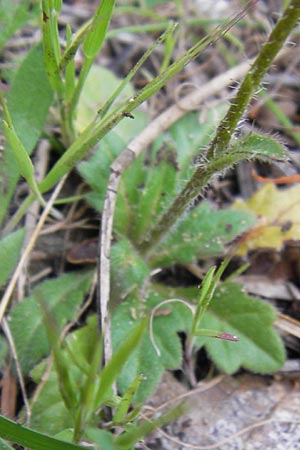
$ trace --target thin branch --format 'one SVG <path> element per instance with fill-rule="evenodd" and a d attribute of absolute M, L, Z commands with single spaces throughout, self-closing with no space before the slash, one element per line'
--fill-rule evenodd
<path fill-rule="evenodd" d="M 34 231 L 28 244 L 24 250 L 22 255 L 17 266 L 9 283 L 4 294 L 0 304 L 0 324 L 2 321 L 11 297 L 19 276 L 26 261 L 29 255 L 33 248 L 47 217 L 50 212 L 54 202 L 58 195 L 66 179 L 67 175 L 65 175 L 60 181 L 54 191 L 46 205 L 42 213 L 39 221 Z"/>
<path fill-rule="evenodd" d="M 31 416 L 31 411 L 27 395 L 23 376 L 18 356 L 11 331 L 5 318 L 3 318 L 2 323 L 2 327 L 5 335 L 8 342 L 11 353 L 15 364 L 19 383 L 24 403 L 26 415 L 26 424 L 29 425 Z"/>
<path fill-rule="evenodd" d="M 108 362 L 112 353 L 112 349 L 110 331 L 110 321 L 108 307 L 110 291 L 110 255 L 112 234 L 113 220 L 119 183 L 122 175 L 128 166 L 139 156 L 142 151 L 162 133 L 182 117 L 193 109 L 198 109 L 201 104 L 210 97 L 228 86 L 234 81 L 245 75 L 250 67 L 251 61 L 243 63 L 219 76 L 215 78 L 197 90 L 187 95 L 180 100 L 180 104 L 176 104 L 172 106 L 152 121 L 139 135 L 135 137 L 111 165 L 111 171 L 103 207 L 102 220 L 99 238 L 99 243 L 98 294 L 97 296 L 101 330 L 105 330 L 104 353 L 104 360 Z"/>

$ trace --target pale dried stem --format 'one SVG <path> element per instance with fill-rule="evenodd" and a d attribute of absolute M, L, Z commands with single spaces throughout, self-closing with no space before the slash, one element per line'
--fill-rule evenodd
<path fill-rule="evenodd" d="M 12 334 L 5 318 L 3 318 L 2 323 L 2 327 L 10 348 L 11 354 L 15 363 L 19 383 L 25 408 L 26 420 L 26 425 L 29 425 L 30 421 L 31 413 L 31 411 L 28 399 L 26 392 L 25 383 L 23 377 L 22 372 L 17 353 Z"/>
<path fill-rule="evenodd" d="M 2 321 L 5 313 L 9 303 L 12 294 L 14 290 L 19 276 L 28 257 L 34 246 L 44 224 L 46 219 L 50 212 L 54 202 L 58 195 L 66 179 L 67 175 L 65 175 L 60 181 L 57 185 L 54 191 L 46 205 L 42 213 L 38 223 L 35 229 L 32 234 L 31 238 L 23 252 L 16 268 L 9 283 L 3 296 L 0 305 L 0 324 Z"/>
<path fill-rule="evenodd" d="M 47 170 L 48 162 L 48 152 L 50 145 L 48 141 L 42 140 L 39 144 L 35 156 L 34 166 L 35 168 L 35 178 L 37 183 L 41 182 L 45 175 Z M 26 248 L 37 222 L 40 209 L 40 202 L 36 199 L 30 206 L 27 211 L 25 219 L 25 234 L 24 241 L 22 247 L 22 251 Z M 22 300 L 25 295 L 25 288 L 26 284 L 29 259 L 24 262 L 19 278 L 18 276 L 17 291 L 17 295 L 18 301 Z"/>
<path fill-rule="evenodd" d="M 104 361 L 106 362 L 111 358 L 112 352 L 109 310 L 108 310 L 110 290 L 110 255 L 113 221 L 115 207 L 119 181 L 126 168 L 139 156 L 142 151 L 162 133 L 187 113 L 193 109 L 198 109 L 201 104 L 207 99 L 242 77 L 246 74 L 251 64 L 251 61 L 247 61 L 229 70 L 225 73 L 215 78 L 197 90 L 187 95 L 180 100 L 180 104 L 176 104 L 172 106 L 152 121 L 139 135 L 133 139 L 120 155 L 114 161 L 111 166 L 111 172 L 106 193 L 103 209 L 102 220 L 99 239 L 99 267 L 98 306 L 102 331 L 104 334 Z"/>

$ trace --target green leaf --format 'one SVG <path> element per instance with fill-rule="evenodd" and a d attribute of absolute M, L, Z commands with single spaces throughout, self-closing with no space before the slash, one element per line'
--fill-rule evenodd
<path fill-rule="evenodd" d="M 204 148 L 208 145 L 209 141 L 225 111 L 225 105 L 207 109 L 205 120 L 200 120 L 198 111 L 197 113 L 193 112 L 185 115 L 168 130 L 168 134 L 171 138 L 173 143 L 176 147 L 177 151 L 178 165 L 180 169 L 180 176 L 177 178 L 180 184 L 184 183 L 186 179 L 190 177 L 194 170 L 194 158 L 199 155 L 199 149 Z"/>
<path fill-rule="evenodd" d="M 165 266 L 172 265 L 176 263 L 187 263 L 195 261 L 198 258 L 203 258 L 212 255 L 222 254 L 225 249 L 225 245 L 232 241 L 235 237 L 243 232 L 253 225 L 256 219 L 255 215 L 250 213 L 241 214 L 242 211 L 225 210 L 219 211 L 213 211 L 207 202 L 203 202 L 182 219 L 177 228 L 173 229 L 171 232 L 160 245 L 156 247 L 151 256 L 151 266 Z"/>
<path fill-rule="evenodd" d="M 156 222 L 160 214 L 171 202 L 175 187 L 176 179 L 176 166 L 167 160 L 172 158 L 172 152 L 167 149 L 162 151 L 160 156 L 162 159 L 153 167 L 148 169 L 144 188 L 141 190 L 139 202 L 135 210 L 135 215 L 132 234 L 135 241 L 139 241 L 147 230 L 151 226 Z M 176 154 L 174 159 L 176 160 Z"/>
<path fill-rule="evenodd" d="M 9 445 L 2 439 L 0 439 L 0 450 L 14 450 L 14 448 Z"/>
<path fill-rule="evenodd" d="M 7 97 L 8 108 L 17 134 L 28 152 L 30 154 L 36 143 L 44 126 L 53 97 L 53 93 L 48 81 L 43 62 L 43 53 L 41 45 L 39 44 L 32 48 L 19 68 Z"/>
<path fill-rule="evenodd" d="M 110 134 L 104 137 L 95 152 L 88 161 L 81 162 L 78 166 L 78 171 L 85 181 L 90 185 L 94 192 L 88 194 L 87 199 L 91 206 L 93 206 L 97 211 L 101 211 L 107 186 L 110 170 L 109 166 L 120 153 L 123 149 L 125 144 L 121 138 L 116 133 L 112 132 Z"/>
<path fill-rule="evenodd" d="M 20 254 L 24 237 L 24 230 L 23 228 L 12 233 L 1 239 L 0 244 L 0 287 L 2 287 L 6 282 L 16 265 L 18 261 Z"/>
<path fill-rule="evenodd" d="M 165 369 L 175 369 L 180 367 L 182 355 L 181 344 L 177 333 L 186 329 L 190 326 L 192 317 L 190 311 L 181 304 L 172 303 L 171 305 L 162 306 L 163 314 L 154 317 L 153 326 L 153 337 L 162 355 L 158 355 L 151 341 L 148 333 L 145 334 L 138 348 L 129 359 L 126 363 L 118 379 L 118 386 L 122 393 L 125 393 L 129 386 L 138 375 L 143 374 L 144 376 L 139 389 L 134 398 L 134 402 L 143 402 L 153 391 L 158 384 Z M 153 292 L 149 296 L 145 303 L 141 303 L 130 294 L 127 300 L 120 304 L 116 310 L 112 320 L 112 335 L 114 351 L 118 350 L 122 344 L 127 338 L 134 324 L 138 321 L 140 316 L 145 314 L 163 300 L 159 295 Z"/>
<path fill-rule="evenodd" d="M 277 370 L 284 364 L 285 354 L 283 343 L 273 327 L 274 322 L 276 319 L 276 311 L 268 304 L 250 297 L 244 293 L 241 286 L 231 283 L 223 283 L 217 290 L 208 311 L 203 318 L 202 323 L 204 328 L 212 329 L 222 332 L 231 333 L 239 338 L 239 342 L 229 342 L 221 339 L 205 338 L 196 338 L 196 346 L 205 346 L 211 358 L 220 369 L 227 373 L 233 373 L 242 367 L 260 373 L 269 373 Z"/>
<path fill-rule="evenodd" d="M 137 391 L 143 378 L 143 377 L 142 373 L 135 378 L 126 391 L 120 401 L 115 410 L 113 417 L 113 423 L 115 424 L 119 424 L 123 422 L 126 423 L 126 417 L 128 413 L 130 407 L 132 403 L 133 398 Z M 140 410 L 140 406 L 137 410 L 138 411 Z"/>
<path fill-rule="evenodd" d="M 230 151 L 233 152 L 245 152 L 245 154 L 249 154 L 249 157 L 266 157 L 273 158 L 279 160 L 285 160 L 287 156 L 286 151 L 283 145 L 277 140 L 268 136 L 260 134 L 249 133 L 242 139 L 238 140 L 233 146 L 232 144 Z"/>
<path fill-rule="evenodd" d="M 34 176 L 34 167 L 30 158 L 25 148 L 20 140 L 17 135 L 15 130 L 13 126 L 4 121 L 3 125 L 7 141 L 14 156 L 18 166 L 18 170 L 21 175 L 25 178 L 30 188 L 40 201 L 44 204 L 43 200 L 39 192 Z"/>
<path fill-rule="evenodd" d="M 110 22 L 114 7 L 115 1 L 113 0 L 103 0 L 100 4 L 96 12 L 93 17 L 91 25 L 91 29 L 87 36 L 85 41 L 83 45 L 83 50 L 85 55 L 89 58 L 94 58 L 101 48 L 105 38 L 108 27 Z"/>
<path fill-rule="evenodd" d="M 38 304 L 38 299 L 35 294 L 36 290 L 34 290 L 31 296 L 15 306 L 11 313 L 10 322 L 10 326 L 16 347 L 17 352 L 23 373 L 27 374 L 30 369 L 44 356 L 48 354 L 49 350 L 49 345 L 44 326 L 41 311 Z M 63 275 L 56 279 L 45 281 L 35 289 L 40 289 L 48 304 L 48 308 L 53 314 L 60 329 L 70 320 L 75 316 L 82 301 L 90 286 L 91 276 L 91 272 L 76 272 Z"/>
<path fill-rule="evenodd" d="M 57 374 L 52 364 L 52 366 L 45 383 L 43 383 L 38 396 L 33 403 L 31 409 L 31 426 L 37 431 L 46 433 L 53 436 L 65 428 L 73 427 L 73 420 L 69 410 L 66 407 L 61 395 Z M 35 367 L 31 373 L 32 379 L 37 383 L 42 382 L 41 378 L 46 369 L 46 365 L 44 362 Z M 73 368 L 71 366 L 69 370 L 73 372 Z"/>
<path fill-rule="evenodd" d="M 30 155 L 43 129 L 53 97 L 53 93 L 47 78 L 43 62 L 43 54 L 41 45 L 37 45 L 31 49 L 19 68 L 7 97 L 7 104 L 10 115 L 18 137 Z M 1 196 L 0 209 L 0 222 L 2 221 L 14 191 L 19 175 L 18 167 L 10 148 L 6 146 L 4 152 L 3 160 L 0 167 L 0 192 Z"/>
<path fill-rule="evenodd" d="M 13 35 L 15 31 L 21 28 L 23 24 L 34 16 L 36 16 L 38 12 L 38 8 L 35 7 L 30 0 L 24 0 L 21 2 L 13 2 L 10 0 L 1 0 L 0 5 L 0 51 L 1 51 L 7 40 Z"/>
<path fill-rule="evenodd" d="M 97 428 L 87 428 L 85 431 L 85 436 L 96 445 L 98 450 L 116 450 L 116 448 L 113 439 L 113 435 L 108 431 Z"/>
<path fill-rule="evenodd" d="M 139 346 L 147 325 L 147 321 L 144 317 L 138 324 L 135 324 L 134 329 L 130 328 L 129 333 L 126 338 L 121 344 L 117 350 L 115 350 L 112 357 L 103 369 L 100 376 L 100 383 L 98 391 L 95 395 L 94 402 L 95 410 L 105 401 L 108 400 L 112 393 L 111 390 L 113 384 L 121 372 L 123 367 L 130 359 L 131 355 Z"/>
<path fill-rule="evenodd" d="M 163 414 L 159 417 L 155 419 L 149 420 L 145 420 L 137 424 L 133 424 L 130 428 L 120 435 L 115 437 L 116 450 L 131 450 L 138 441 L 142 441 L 144 437 L 156 429 L 162 427 L 168 423 L 174 421 L 185 414 L 187 408 L 182 404 L 180 404 Z"/>
<path fill-rule="evenodd" d="M 95 117 L 96 112 L 104 105 L 106 101 L 119 85 L 122 80 L 115 76 L 112 71 L 97 65 L 93 65 L 83 87 L 76 113 L 76 127 L 80 133 L 86 128 Z M 119 135 L 120 138 L 123 142 L 123 146 L 120 151 L 124 149 L 126 144 L 143 129 L 146 123 L 146 115 L 140 111 L 134 111 L 134 119 L 125 118 L 115 127 L 113 132 Z M 117 98 L 114 105 L 118 104 L 125 99 L 134 96 L 134 91 L 132 86 L 129 82 L 124 89 L 120 97 Z M 101 146 L 103 141 L 101 140 Z"/>
<path fill-rule="evenodd" d="M 138 220 L 138 215 L 136 211 L 139 203 L 139 200 L 142 194 L 145 180 L 145 176 L 147 169 L 144 163 L 144 159 L 143 156 L 136 159 L 125 172 L 122 176 L 119 186 L 116 207 L 114 222 L 114 229 L 119 234 L 131 238 L 134 232 L 134 228 Z"/>
<path fill-rule="evenodd" d="M 133 288 L 141 288 L 150 274 L 150 269 L 130 242 L 130 241 L 125 238 L 118 240 L 113 246 L 111 250 L 112 272 L 112 296 L 119 299 L 124 295 L 128 294 Z"/>
<path fill-rule="evenodd" d="M 59 388 L 59 382 L 54 364 L 52 366 L 48 378 L 43 384 L 36 399 L 32 406 L 31 424 L 36 430 L 53 435 L 59 432 L 64 428 L 74 427 L 73 416 L 66 407 Z M 81 409 L 89 405 L 80 404 L 83 400 L 83 396 L 90 367 L 95 348 L 99 342 L 96 342 L 97 334 L 97 320 L 96 316 L 91 316 L 88 320 L 87 325 L 69 334 L 61 351 L 68 365 L 70 378 L 75 386 L 77 386 L 77 393 L 80 398 L 79 403 Z M 32 370 L 30 374 L 37 385 L 44 379 L 44 373 L 47 365 L 43 362 Z"/>
<path fill-rule="evenodd" d="M 43 434 L 39 433 L 28 428 L 22 426 L 0 415 L 0 437 L 12 442 L 16 443 L 24 447 L 29 448 L 33 450 L 56 450 L 60 449 L 67 450 L 86 450 L 86 447 L 81 446 L 59 440 Z"/>
<path fill-rule="evenodd" d="M 0 336 L 0 368 L 1 370 L 4 366 L 5 361 L 8 351 L 9 350 L 7 341 L 4 336 Z"/>

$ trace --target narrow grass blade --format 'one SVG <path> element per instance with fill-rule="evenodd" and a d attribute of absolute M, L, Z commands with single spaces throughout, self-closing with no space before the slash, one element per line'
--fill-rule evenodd
<path fill-rule="evenodd" d="M 100 50 L 103 44 L 110 22 L 115 4 L 115 0 L 102 0 L 96 12 L 92 21 L 90 30 L 86 39 L 83 46 L 83 50 L 86 57 L 92 60 Z"/>
<path fill-rule="evenodd" d="M 128 412 L 131 405 L 132 400 L 138 389 L 143 378 L 143 374 L 139 374 L 132 382 L 123 396 L 118 406 L 115 411 L 115 413 L 113 417 L 113 421 L 115 424 L 120 423 L 124 420 Z"/>
<path fill-rule="evenodd" d="M 101 405 L 105 401 L 109 398 L 112 385 L 113 385 L 120 373 L 124 365 L 132 353 L 138 345 L 147 327 L 148 321 L 145 317 L 130 335 L 124 343 L 113 356 L 103 370 L 101 374 L 100 386 L 94 400 L 95 404 L 94 405 L 95 409 Z"/>
<path fill-rule="evenodd" d="M 60 449 L 67 450 L 86 450 L 86 447 L 81 446 L 66 442 L 56 439 L 22 426 L 0 415 L 0 435 L 2 438 L 20 445 L 24 447 L 29 448 L 33 450 L 56 450 Z"/>
<path fill-rule="evenodd" d="M 157 46 L 164 42 L 168 37 L 172 35 L 174 31 L 177 26 L 177 24 L 170 23 L 168 28 L 146 51 L 135 65 L 130 71 L 123 81 L 121 82 L 119 86 L 108 100 L 101 110 L 99 112 L 100 117 L 103 117 L 111 106 L 114 101 L 118 97 L 125 87 L 131 80 L 135 75 L 140 68 L 151 54 Z"/>
<path fill-rule="evenodd" d="M 110 114 L 94 126 L 94 121 L 90 124 L 57 162 L 39 186 L 42 193 L 52 188 L 54 184 L 80 160 L 84 157 L 89 150 L 94 145 L 123 119 L 125 115 L 129 113 L 155 93 L 161 88 L 190 61 L 194 59 L 202 50 L 219 38 L 238 21 L 244 12 L 238 14 L 231 20 L 208 35 L 180 57 L 162 74 L 157 77 L 153 80 L 133 98 L 127 100 L 122 107 L 120 107 L 119 112 Z"/>

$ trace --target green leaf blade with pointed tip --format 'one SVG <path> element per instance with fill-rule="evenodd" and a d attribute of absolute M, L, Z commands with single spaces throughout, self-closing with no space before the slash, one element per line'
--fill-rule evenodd
<path fill-rule="evenodd" d="M 283 145 L 277 140 L 268 136 L 260 134 L 253 133 L 249 133 L 232 146 L 231 149 L 232 152 L 238 151 L 239 152 L 244 152 L 245 154 L 249 154 L 249 157 L 264 157 L 273 158 L 279 160 L 285 160 L 287 157 L 285 149 Z"/>
<path fill-rule="evenodd" d="M 157 219 L 162 211 L 168 207 L 171 202 L 172 196 L 174 193 L 176 182 L 176 170 L 174 166 L 166 160 L 162 160 L 154 167 L 147 171 L 148 173 L 145 184 L 140 196 L 140 200 L 135 212 L 138 219 L 135 220 L 134 227 L 132 234 L 135 241 L 139 241 L 144 235 Z"/>

